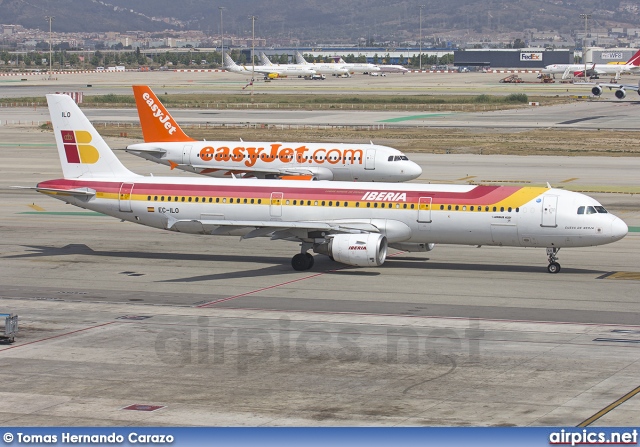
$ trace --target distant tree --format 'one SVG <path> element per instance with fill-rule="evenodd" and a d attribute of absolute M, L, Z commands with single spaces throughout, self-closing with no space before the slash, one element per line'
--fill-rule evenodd
<path fill-rule="evenodd" d="M 512 48 L 525 48 L 526 46 L 525 42 L 519 38 L 516 38 L 513 43 L 512 46 Z"/>

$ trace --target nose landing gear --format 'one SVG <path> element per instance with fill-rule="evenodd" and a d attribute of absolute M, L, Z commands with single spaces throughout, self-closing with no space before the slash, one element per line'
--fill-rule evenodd
<path fill-rule="evenodd" d="M 555 248 L 551 247 L 546 249 L 548 258 L 549 264 L 547 268 L 549 273 L 555 274 L 561 271 L 561 267 L 557 260 L 556 254 L 559 252 L 560 248 Z"/>

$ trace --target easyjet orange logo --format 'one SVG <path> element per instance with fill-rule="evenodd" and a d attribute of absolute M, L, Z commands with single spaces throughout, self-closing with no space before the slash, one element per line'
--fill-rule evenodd
<path fill-rule="evenodd" d="M 284 163 L 297 162 L 297 163 L 334 164 L 342 163 L 347 164 L 363 164 L 363 149 L 340 149 L 334 148 L 330 149 L 320 148 L 313 150 L 303 145 L 296 148 L 283 147 L 278 143 L 272 143 L 269 148 L 259 147 L 248 147 L 240 146 L 233 148 L 223 146 L 215 148 L 209 145 L 200 150 L 199 156 L 202 161 L 207 162 L 212 160 L 226 162 L 230 161 L 239 162 L 243 161 L 247 167 L 253 167 L 258 160 L 270 163 L 277 160 Z"/>
<path fill-rule="evenodd" d="M 95 147 L 89 144 L 92 142 L 92 135 L 87 131 L 79 131 L 63 130 L 61 133 L 67 160 L 68 163 L 79 164 L 95 164 L 99 159 L 99 152 Z"/>
<path fill-rule="evenodd" d="M 155 102 L 149 93 L 145 92 L 142 96 L 143 99 L 150 109 L 154 117 L 157 118 L 164 128 L 168 131 L 169 135 L 173 135 L 177 130 L 176 126 L 174 126 L 171 120 L 171 116 L 169 114 L 165 114 L 159 105 L 155 103 Z"/>

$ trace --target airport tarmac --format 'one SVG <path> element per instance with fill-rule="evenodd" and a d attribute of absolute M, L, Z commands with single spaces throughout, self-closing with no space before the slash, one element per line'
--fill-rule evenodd
<path fill-rule="evenodd" d="M 264 82 L 260 76 L 256 76 L 253 89 L 249 86 L 250 76 L 224 72 L 197 72 L 155 71 L 151 72 L 113 72 L 56 75 L 50 80 L 46 74 L 0 77 L 0 95 L 7 98 L 42 97 L 46 94 L 61 91 L 81 91 L 86 95 L 103 95 L 108 94 L 131 95 L 131 85 L 140 84 L 151 86 L 158 95 L 166 94 L 245 94 L 249 100 L 252 91 L 254 95 L 283 94 L 335 94 L 356 95 L 360 94 L 403 95 L 433 94 L 442 95 L 507 95 L 513 93 L 524 93 L 531 96 L 540 95 L 566 96 L 575 95 L 590 96 L 590 86 L 558 82 L 550 84 L 540 83 L 535 72 L 518 74 L 526 82 L 517 84 L 499 83 L 500 79 L 506 77 L 509 73 L 422 73 L 390 74 L 386 77 L 362 75 L 354 75 L 350 78 L 327 77 L 325 81 L 312 81 L 299 78 L 285 78 Z M 637 84 L 637 76 L 626 76 L 620 81 L 624 84 Z M 606 90 L 601 98 L 611 100 L 615 99 L 613 92 Z M 631 92 L 623 102 L 638 101 L 638 96 Z M 609 83 L 609 78 L 601 81 Z"/>
<path fill-rule="evenodd" d="M 347 268 L 318 255 L 313 271 L 295 272 L 288 265 L 298 246 L 293 243 L 177 234 L 134 225 L 85 211 L 30 191 L 7 189 L 12 185 L 26 185 L 61 176 L 52 134 L 28 127 L 18 128 L 1 126 L 0 233 L 0 311 L 20 314 L 21 328 L 15 344 L 0 346 L 0 423 L 7 425 L 481 425 L 577 425 L 598 413 L 593 425 L 635 425 L 640 417 L 640 399 L 627 394 L 640 385 L 640 307 L 638 303 L 640 206 L 635 194 L 593 195 L 630 225 L 632 233 L 612 245 L 560 251 L 561 274 L 548 275 L 544 250 L 512 248 L 439 246 L 425 255 L 394 252 L 381 268 Z M 419 181 L 524 181 L 637 188 L 637 158 L 530 157 L 411 154 L 425 171 Z M 165 168 L 122 153 L 122 161 L 134 172 L 177 175 Z M 599 412 L 626 394 L 627 398 L 604 415 Z M 114 148 L 126 144 L 125 140 L 109 138 Z M 124 409 L 137 404 L 149 411 L 140 411 Z"/>

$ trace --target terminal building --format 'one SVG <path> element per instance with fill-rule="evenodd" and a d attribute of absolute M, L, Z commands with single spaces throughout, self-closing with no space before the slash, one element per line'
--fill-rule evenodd
<path fill-rule="evenodd" d="M 531 69 L 540 69 L 552 64 L 566 64 L 573 63 L 574 51 L 567 49 L 556 49 L 531 48 L 527 49 L 462 49 L 454 51 L 454 65 L 457 67 L 481 67 Z"/>

